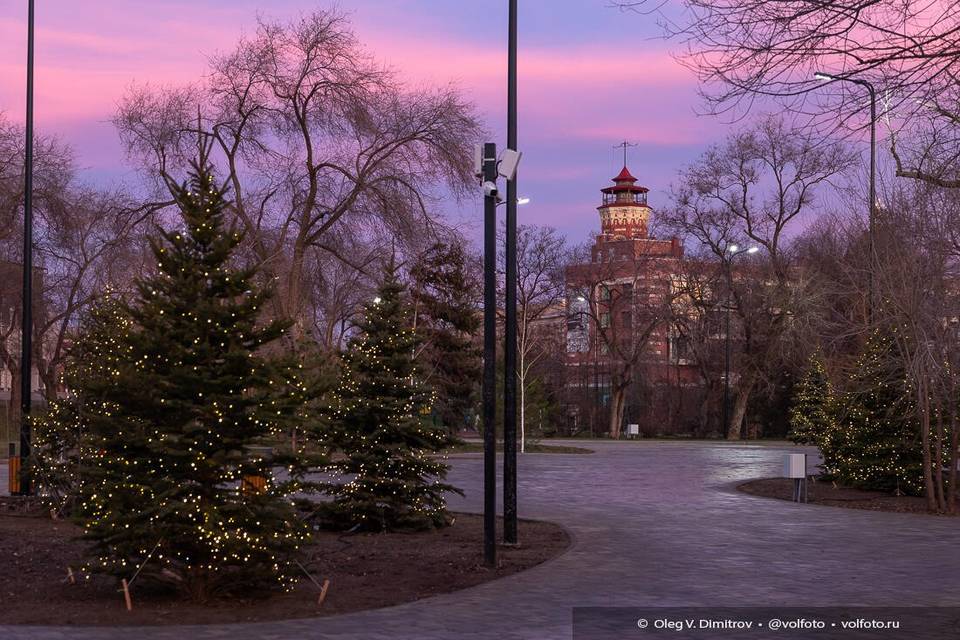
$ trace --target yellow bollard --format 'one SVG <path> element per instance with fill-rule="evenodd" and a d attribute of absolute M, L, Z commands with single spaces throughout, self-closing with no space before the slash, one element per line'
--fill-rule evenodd
<path fill-rule="evenodd" d="M 20 493 L 21 469 L 21 459 L 16 453 L 16 444 L 10 443 L 9 448 L 8 487 L 10 495 L 17 495 Z"/>

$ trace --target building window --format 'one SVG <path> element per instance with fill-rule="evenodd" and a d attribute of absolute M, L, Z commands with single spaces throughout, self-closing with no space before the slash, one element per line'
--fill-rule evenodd
<path fill-rule="evenodd" d="M 693 361 L 693 356 L 688 336 L 673 336 L 670 340 L 669 351 L 670 361 L 675 364 L 685 364 Z"/>

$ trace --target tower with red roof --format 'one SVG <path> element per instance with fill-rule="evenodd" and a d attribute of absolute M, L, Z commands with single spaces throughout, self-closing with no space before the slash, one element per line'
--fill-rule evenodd
<path fill-rule="evenodd" d="M 592 250 L 593 263 L 613 261 L 634 260 L 656 256 L 679 258 L 684 250 L 678 239 L 674 238 L 668 240 L 652 238 L 649 231 L 652 210 L 647 201 L 648 188 L 637 184 L 637 178 L 633 176 L 625 164 L 620 173 L 612 179 L 613 185 L 601 189 L 602 203 L 598 208 L 601 228 Z"/>
<path fill-rule="evenodd" d="M 647 238 L 648 223 L 651 210 L 647 203 L 648 188 L 636 184 L 637 180 L 625 165 L 621 172 L 612 179 L 615 185 L 601 189 L 603 196 L 602 204 L 598 207 L 601 224 L 601 233 L 613 239 Z"/>

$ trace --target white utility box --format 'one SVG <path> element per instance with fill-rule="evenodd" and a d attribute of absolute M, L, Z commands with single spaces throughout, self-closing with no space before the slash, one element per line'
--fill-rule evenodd
<path fill-rule="evenodd" d="M 635 438 L 639 437 L 639 424 L 627 424 L 627 433 L 628 437 Z"/>
<path fill-rule="evenodd" d="M 784 477 L 794 479 L 802 479 L 806 478 L 806 454 L 788 454 L 784 456 Z"/>

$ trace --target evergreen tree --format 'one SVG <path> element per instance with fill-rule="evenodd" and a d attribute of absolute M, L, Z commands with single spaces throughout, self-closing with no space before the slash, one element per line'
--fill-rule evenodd
<path fill-rule="evenodd" d="M 295 407 L 283 387 L 284 376 L 265 348 L 281 336 L 285 327 L 280 322 L 258 323 L 261 306 L 270 293 L 254 285 L 255 269 L 236 267 L 235 250 L 243 238 L 225 229 L 226 199 L 201 160 L 186 185 L 170 185 L 183 221 L 183 230 L 158 231 L 160 237 L 150 243 L 157 263 L 157 274 L 138 281 L 136 299 L 123 310 L 130 322 L 121 335 L 108 338 L 88 332 L 85 343 L 104 374 L 74 380 L 85 435 L 81 481 L 81 520 L 96 557 L 91 568 L 129 578 L 143 564 L 139 576 L 169 582 L 200 602 L 223 589 L 293 582 L 292 555 L 309 533 L 295 515 L 289 496 L 296 486 L 273 478 L 274 457 L 259 445 L 278 434 L 279 426 Z"/>
<path fill-rule="evenodd" d="M 437 243 L 421 256 L 411 270 L 417 316 L 416 321 L 417 332 L 425 348 L 419 358 L 423 371 L 435 393 L 434 412 L 442 424 L 453 432 L 469 423 L 469 417 L 476 404 L 481 368 L 481 352 L 476 338 L 483 322 L 477 311 L 477 281 L 469 274 L 467 254 L 461 244 Z"/>
<path fill-rule="evenodd" d="M 834 431 L 834 405 L 833 390 L 823 364 L 822 358 L 819 352 L 810 357 L 807 368 L 798 384 L 794 388 L 789 411 L 790 438 L 795 444 L 812 445 L 819 447 L 825 459 L 829 457 L 826 451 Z"/>
<path fill-rule="evenodd" d="M 823 468 L 826 474 L 847 485 L 860 488 L 920 495 L 923 487 L 922 476 L 923 465 L 918 426 L 914 418 L 912 394 L 906 382 L 906 373 L 895 354 L 891 336 L 878 329 L 868 340 L 839 404 L 835 434 L 828 438 Z"/>
<path fill-rule="evenodd" d="M 332 526 L 379 530 L 438 527 L 449 523 L 443 493 L 457 490 L 444 482 L 448 465 L 434 456 L 451 442 L 447 432 L 431 425 L 429 394 L 420 381 L 413 357 L 419 339 L 411 327 L 411 312 L 404 298 L 404 289 L 391 262 L 373 301 L 366 306 L 364 319 L 359 325 L 360 335 L 352 341 L 343 357 L 342 377 L 331 406 L 331 435 L 343 458 L 330 465 L 344 479 L 328 487 L 334 498 L 329 513 Z"/>
<path fill-rule="evenodd" d="M 132 323 L 119 302 L 108 289 L 99 302 L 93 305 L 81 320 L 79 337 L 68 350 L 62 382 L 71 395 L 51 402 L 46 411 L 33 417 L 34 451 L 31 457 L 34 477 L 38 490 L 50 508 L 61 512 L 72 513 L 76 506 L 80 485 L 78 468 L 81 461 L 81 447 L 85 433 L 85 404 L 92 399 L 88 395 L 97 381 L 111 380 L 120 358 L 125 357 L 125 350 L 130 347 L 124 341 Z"/>

